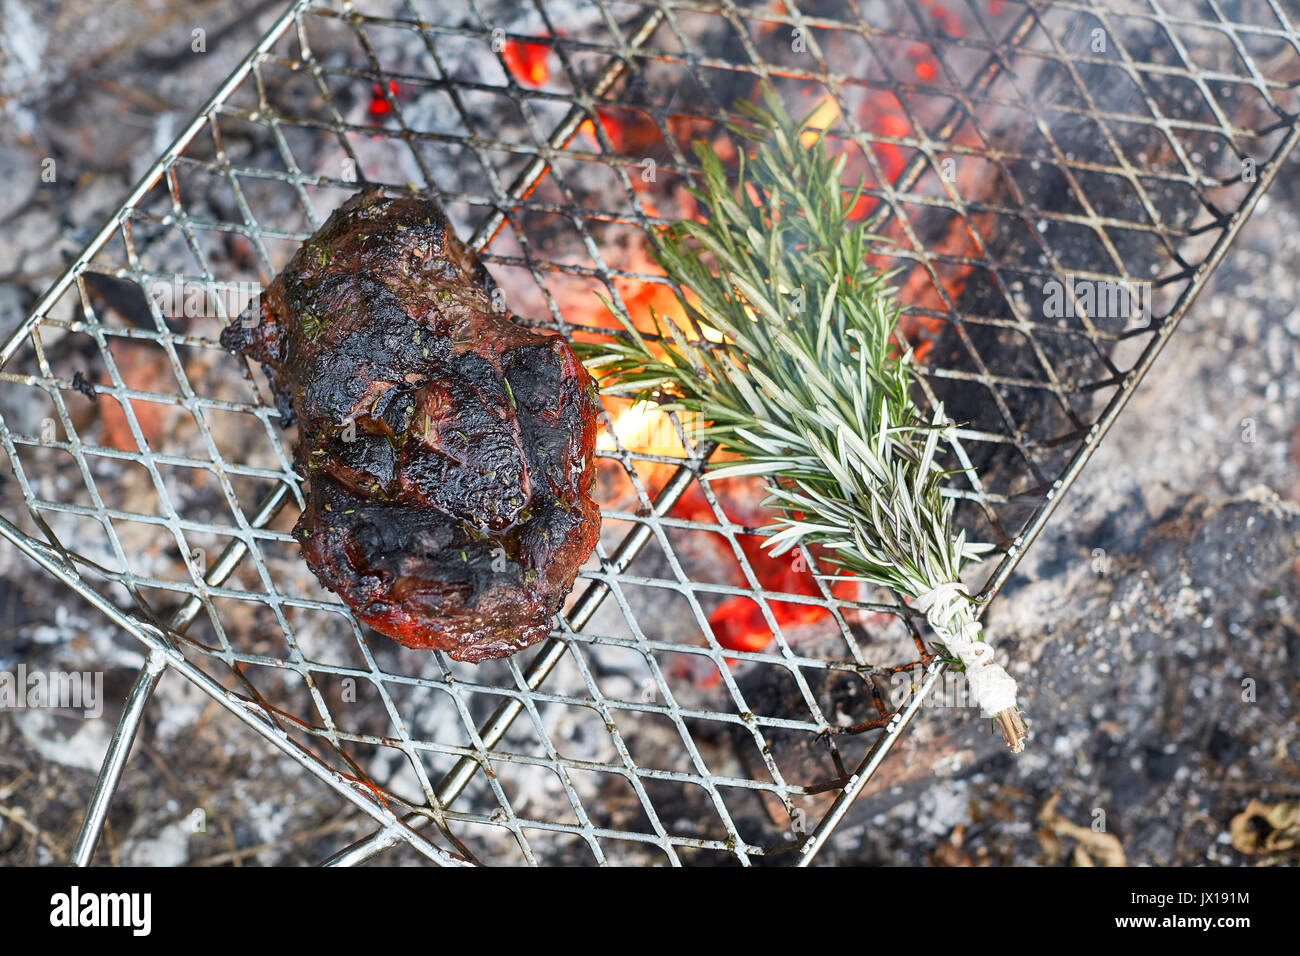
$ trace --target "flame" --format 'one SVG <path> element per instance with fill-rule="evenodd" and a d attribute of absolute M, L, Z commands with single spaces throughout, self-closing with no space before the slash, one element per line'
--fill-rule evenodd
<path fill-rule="evenodd" d="M 837 102 L 827 93 L 808 118 L 806 131 L 800 134 L 800 142 L 806 148 L 810 148 L 816 143 L 820 133 L 831 128 L 841 116 L 841 111 Z"/>
<path fill-rule="evenodd" d="M 669 415 L 655 403 L 643 401 L 629 403 L 626 399 L 606 397 L 604 401 L 606 409 L 613 419 L 613 431 L 619 443 L 631 451 L 662 456 L 685 457 L 686 450 Z M 597 438 L 597 449 L 614 451 L 618 445 L 606 429 Z M 693 415 L 681 414 L 679 419 L 688 435 L 694 423 Z"/>
<path fill-rule="evenodd" d="M 886 91 L 881 91 L 868 98 L 859 112 L 864 124 L 882 135 L 904 139 L 911 133 L 911 127 L 894 95 Z M 800 141 L 807 148 L 811 148 L 816 142 L 820 133 L 832 128 L 842 115 L 838 105 L 829 94 L 825 94 L 809 118 L 807 130 L 801 134 Z M 873 142 L 871 146 L 884 178 L 892 181 L 902 171 L 905 162 L 901 148 L 891 143 Z M 863 177 L 869 186 L 874 178 L 873 172 L 862 153 L 852 145 L 845 145 L 846 161 L 845 184 L 854 184 Z M 871 213 L 878 203 L 877 197 L 863 193 L 848 212 L 849 219 L 860 219 Z M 845 188 L 846 196 L 851 195 L 852 189 Z"/>

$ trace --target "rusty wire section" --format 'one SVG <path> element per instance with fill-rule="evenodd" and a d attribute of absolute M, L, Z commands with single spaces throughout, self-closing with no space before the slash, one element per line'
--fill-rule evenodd
<path fill-rule="evenodd" d="M 696 481 L 709 454 L 674 424 L 687 452 L 630 443 L 610 422 L 601 452 L 605 529 L 557 634 L 541 649 L 474 668 L 369 635 L 303 569 L 288 531 L 303 500 L 290 449 L 259 373 L 219 350 L 215 336 L 234 311 L 230 282 L 266 282 L 361 178 L 433 196 L 482 251 L 514 312 L 569 336 L 610 321 L 591 303 L 597 290 L 636 317 L 664 282 L 645 254 L 643 231 L 689 212 L 690 140 L 725 141 L 724 125 L 761 77 L 774 81 L 794 112 L 815 109 L 869 192 L 862 211 L 883 237 L 881 264 L 896 269 L 926 372 L 922 391 L 963 423 L 951 450 L 968 474 L 954 483 L 962 524 L 1001 550 L 987 566 L 986 595 L 997 591 L 1184 312 L 1296 139 L 1294 86 L 1300 77 L 1294 10 L 1281 2 L 891 2 L 627 3 L 539 0 L 530 5 L 369 0 L 296 4 L 203 113 L 3 351 L 0 439 L 28 506 L 0 530 L 248 723 L 387 827 L 343 856 L 352 863 L 402 841 L 440 862 L 753 862 L 822 841 L 901 728 L 899 678 L 935 662 L 911 619 L 890 595 L 795 594 L 768 588 L 752 558 L 753 529 L 727 514 L 728 489 Z M 736 600 L 775 635 L 762 651 L 725 649 L 711 627 L 722 604 Z M 178 277 L 207 291 L 208 315 L 177 315 L 155 292 Z M 1117 314 L 1086 295 L 1115 282 L 1146 296 L 1142 312 Z"/>

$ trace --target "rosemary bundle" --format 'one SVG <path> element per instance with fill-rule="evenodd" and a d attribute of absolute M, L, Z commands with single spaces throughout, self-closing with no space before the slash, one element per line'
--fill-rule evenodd
<path fill-rule="evenodd" d="M 821 133 L 791 119 L 770 87 L 764 90 L 764 107 L 746 103 L 739 107 L 754 126 L 733 126 L 733 132 L 755 144 L 752 157 L 741 156 L 733 186 L 716 152 L 706 142 L 693 144 L 702 168 L 703 188 L 694 191 L 705 221 L 680 221 L 653 237 L 656 259 L 676 286 L 679 303 L 694 329 L 691 334 L 651 313 L 657 335 L 648 337 L 606 300 L 623 333 L 575 346 L 605 392 L 656 402 L 707 423 L 699 432 L 739 458 L 709 471 L 709 478 L 763 475 L 779 517 L 763 531 L 774 556 L 802 545 L 820 545 L 837 569 L 834 580 L 855 579 L 890 588 L 924 613 L 938 640 L 967 676 L 972 694 L 1015 751 L 1022 749 L 1025 729 L 1016 706 L 1016 682 L 993 659 L 959 575 L 966 563 L 991 549 L 952 531 L 953 500 L 941 492 L 948 473 L 936 461 L 940 442 L 951 428 L 941 405 L 927 421 L 910 397 L 915 372 L 910 351 L 894 337 L 900 308 L 884 274 L 866 259 L 877 238 L 849 218 L 863 186 L 847 196 L 842 185 L 845 157 L 831 158 Z"/>

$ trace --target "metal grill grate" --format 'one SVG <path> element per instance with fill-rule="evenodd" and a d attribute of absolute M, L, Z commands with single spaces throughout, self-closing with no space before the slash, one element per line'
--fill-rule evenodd
<path fill-rule="evenodd" d="M 663 282 L 644 255 L 643 231 L 682 214 L 690 138 L 719 138 L 736 102 L 769 77 L 796 111 L 818 105 L 869 191 L 864 210 L 885 239 L 880 261 L 896 270 L 926 362 L 923 392 L 963 422 L 951 449 L 969 474 L 955 486 L 962 525 L 1000 547 L 981 586 L 993 597 L 1118 414 L 1295 143 L 1300 56 L 1291 5 L 1269 0 L 1059 2 L 872 0 L 611 3 L 604 0 L 535 0 L 531 6 L 376 0 L 337 5 L 299 1 L 278 21 L 3 347 L 0 439 L 27 504 L 0 532 L 146 644 L 151 656 L 131 695 L 87 815 L 76 857 L 88 860 L 144 706 L 163 669 L 172 667 L 378 822 L 380 830 L 331 861 L 352 864 L 403 841 L 440 863 L 811 861 L 944 669 L 896 598 L 773 590 L 752 561 L 753 528 L 729 515 L 730 489 L 697 481 L 710 452 L 674 424 L 687 453 L 627 442 L 610 421 L 601 456 L 606 529 L 554 636 L 537 650 L 475 668 L 367 636 L 302 567 L 288 529 L 302 501 L 286 438 L 258 375 L 217 348 L 225 283 L 267 280 L 356 184 L 352 175 L 434 196 L 483 254 L 513 311 L 565 334 L 600 320 L 593 290 L 635 315 Z M 728 650 L 710 625 L 723 601 L 744 599 L 775 637 L 761 652 Z M 1136 321 L 1081 302 L 1078 282 L 1150 283 L 1150 309 Z M 216 315 L 176 316 L 154 293 L 178 275 L 208 291 Z M 903 701 L 891 692 L 895 675 L 922 668 L 924 678 Z M 1074 305 L 1058 316 L 1046 304 L 1056 281 Z M 782 609 L 812 608 L 812 624 L 792 624 Z"/>

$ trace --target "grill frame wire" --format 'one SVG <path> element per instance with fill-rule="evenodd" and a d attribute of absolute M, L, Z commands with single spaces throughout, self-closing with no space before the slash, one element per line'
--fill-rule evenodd
<path fill-rule="evenodd" d="M 0 533 L 66 585 L 72 588 L 144 643 L 149 652 L 114 734 L 74 852 L 75 863 L 87 864 L 147 701 L 161 674 L 171 666 L 300 764 L 374 818 L 381 828 L 375 834 L 334 856 L 332 863 L 358 863 L 384 848 L 404 841 L 435 862 L 455 865 L 468 862 L 459 855 L 429 842 L 416 831 L 427 822 L 443 825 L 442 813 L 482 766 L 476 756 L 465 755 L 437 788 L 438 799 L 432 807 L 400 817 L 382 797 L 304 749 L 260 706 L 225 689 L 180 652 L 169 631 L 183 632 L 204 607 L 197 587 L 163 627 L 122 611 L 82 579 L 74 561 L 59 546 L 28 535 L 7 519 L 0 516 Z M 985 602 L 999 591 L 1114 422 L 1252 210 L 1277 175 L 1281 162 L 1300 138 L 1293 116 L 1290 128 L 1238 206 L 1228 217 L 1206 256 L 1195 266 L 1189 280 L 1132 367 L 1118 379 L 1116 392 L 1091 426 L 1063 472 L 1056 477 L 1019 533 L 1013 537 L 980 593 Z M 81 277 L 102 248 L 120 231 L 128 234 L 130 214 L 158 181 L 166 176 L 174 202 L 177 194 L 175 163 L 238 87 L 296 24 L 302 34 L 302 17 L 313 8 L 310 0 L 296 0 L 140 181 L 117 212 L 83 250 L 0 351 L 0 367 L 5 367 L 59 300 L 76 284 L 84 305 L 90 303 Z M 884 730 L 855 769 L 821 821 L 803 843 L 796 863 L 804 866 L 811 861 L 878 768 L 944 671 L 942 659 L 929 655 L 923 681 L 902 709 L 883 721 Z M 525 671 L 511 665 L 522 693 L 510 696 L 483 728 L 475 746 L 477 755 L 496 756 L 493 748 L 515 717 L 527 709 L 536 720 L 529 697 L 521 689 L 536 690 L 566 652 L 567 642 L 553 637 L 539 649 Z M 579 631 L 618 578 L 627 569 L 644 543 L 663 532 L 660 523 L 639 522 L 610 557 L 602 559 L 602 573 L 589 583 L 570 615 L 571 630 Z M 582 121 L 594 113 L 595 101 L 617 83 L 626 63 L 610 62 L 590 93 L 575 96 L 575 105 L 551 137 L 551 150 L 568 142 Z M 891 214 L 906 200 L 906 194 L 936 157 L 919 148 L 899 178 L 892 183 L 882 178 L 880 212 Z M 709 449 L 696 448 L 691 459 L 680 466 L 653 504 L 652 515 L 662 517 L 701 471 Z M 205 585 L 218 587 L 248 553 L 248 539 L 234 540 L 205 574 Z M 541 149 L 505 193 L 505 199 L 520 201 L 549 167 Z M 246 531 L 267 524 L 295 490 L 282 481 L 247 521 Z M 632 35 L 647 39 L 684 5 L 662 3 L 655 7 Z M 499 204 L 475 235 L 476 245 L 484 245 L 508 222 L 510 213 Z M 1032 26 L 1043 9 L 1079 10 L 1098 15 L 1096 9 L 1083 3 L 1035 3 L 1027 6 L 1023 21 Z M 989 85 L 1006 69 L 995 52 L 978 75 Z M 981 86 L 966 90 L 967 99 L 953 104 L 954 119 L 960 121 L 959 106 L 969 112 Z M 796 12 L 782 22 L 809 31 L 818 21 Z M 1248 55 L 1242 56 L 1260 86 L 1271 88 Z M 3 431 L 4 447 L 12 462 L 16 460 L 13 440 L 7 427 Z M 1169 18 L 1153 3 L 1153 17 L 1167 29 Z M 689 845 L 689 841 L 659 843 L 674 863 L 673 845 Z M 20 474 L 29 509 L 35 514 L 32 492 Z M 66 409 L 56 401 L 66 432 L 71 435 Z M 742 16 L 731 3 L 718 5 L 736 19 Z M 927 138 L 942 143 L 944 123 Z M 638 205 L 636 216 L 642 227 L 651 224 Z M 373 59 L 371 64 L 383 84 L 388 77 Z M 198 256 L 206 280 L 213 281 L 202 255 Z M 954 444 L 961 463 L 969 466 L 959 442 Z M 640 49 L 640 44 L 624 43 L 627 55 Z M 736 854 L 742 863 L 749 862 L 742 845 Z M 120 394 L 131 394 L 119 379 L 115 382 Z M 138 442 L 143 448 L 138 423 L 131 421 Z M 1288 24 L 1275 3 L 1270 5 L 1283 24 Z M 594 124 L 598 138 L 608 140 L 599 123 Z M 929 258 L 923 242 L 918 257 Z M 839 87 L 829 82 L 826 87 L 835 95 Z M 615 160 L 597 156 L 596 160 L 613 164 Z M 934 401 L 934 392 L 927 387 L 927 397 Z M 1235 128 L 1220 115 L 1226 129 Z M 52 387 L 45 368 L 47 392 Z M 177 382 L 186 382 L 179 368 Z M 602 144 L 613 155 L 611 143 Z M 313 66 L 319 81 L 319 63 Z M 301 181 L 311 179 L 298 171 Z"/>

